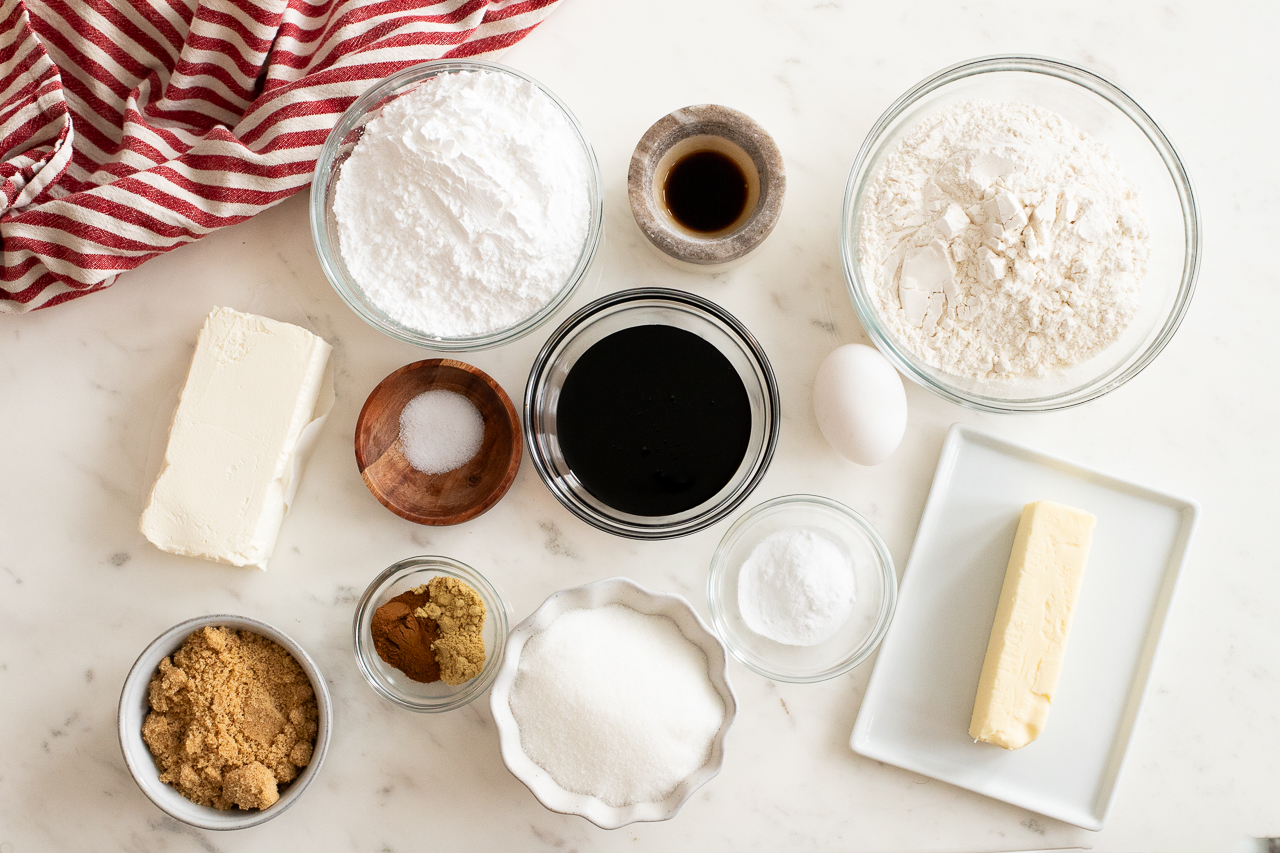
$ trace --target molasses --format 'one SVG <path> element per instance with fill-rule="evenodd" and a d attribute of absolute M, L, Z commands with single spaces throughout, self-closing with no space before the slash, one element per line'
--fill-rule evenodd
<path fill-rule="evenodd" d="M 752 413 L 746 389 L 736 369 L 714 345 L 694 333 L 673 326 L 654 324 L 626 328 L 596 342 L 572 365 L 561 389 L 556 411 L 556 431 L 566 464 L 590 494 L 614 509 L 637 516 L 654 517 L 674 515 L 705 503 L 731 481 L 746 455 L 751 435 Z"/>

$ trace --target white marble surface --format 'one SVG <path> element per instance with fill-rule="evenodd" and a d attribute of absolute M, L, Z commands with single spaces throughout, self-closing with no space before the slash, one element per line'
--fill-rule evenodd
<path fill-rule="evenodd" d="M 304 197 L 146 265 L 105 293 L 0 325 L 0 853 L 66 850 L 674 850 L 1001 850 L 1072 845 L 1112 851 L 1229 850 L 1244 835 L 1280 835 L 1280 629 L 1274 531 L 1276 508 L 1280 290 L 1274 249 L 1280 191 L 1274 50 L 1280 5 L 1258 2 L 900 3 L 568 0 L 504 60 L 544 81 L 574 109 L 595 144 L 606 179 L 607 237 L 597 292 L 653 283 L 682 287 L 721 302 L 759 335 L 781 379 L 784 425 L 775 463 L 749 503 L 800 490 L 830 495 L 866 514 L 881 530 L 899 567 L 906 561 L 946 428 L 956 420 L 1200 500 L 1204 510 L 1107 827 L 1093 834 L 853 755 L 846 744 L 872 666 L 817 686 L 774 684 L 734 664 L 730 674 L 741 703 L 723 771 L 671 822 L 604 832 L 579 819 L 547 813 L 503 767 L 486 702 L 443 716 L 415 716 L 380 701 L 357 674 L 349 630 L 355 600 L 373 575 L 393 561 L 416 553 L 446 553 L 477 567 L 502 586 L 519 620 L 556 589 L 616 574 L 686 596 L 705 614 L 705 567 L 726 523 L 676 542 L 640 543 L 613 538 L 581 524 L 551 498 L 526 460 L 510 495 L 485 517 L 453 529 L 420 528 L 385 511 L 364 489 L 352 456 L 353 423 L 364 397 L 388 371 L 430 354 L 386 339 L 357 319 L 328 287 L 310 247 Z M 810 412 L 810 378 L 831 347 L 865 339 L 845 294 L 835 235 L 846 172 L 869 126 L 900 92 L 938 68 L 972 56 L 1027 51 L 1085 64 L 1125 86 L 1179 145 L 1200 195 L 1207 236 L 1199 292 L 1176 340 L 1146 372 L 1119 391 L 1075 411 L 1008 418 L 968 413 L 909 386 L 910 424 L 901 450 L 872 470 L 841 461 L 822 441 Z M 299 639 L 329 676 L 336 708 L 334 741 L 320 777 L 293 810 L 257 829 L 227 835 L 196 832 L 167 818 L 143 797 L 123 766 L 114 731 L 118 690 L 133 659 L 152 638 L 181 619 L 214 611 L 266 618 Z M 158 553 L 135 528 L 201 318 L 216 304 L 306 321 L 335 345 L 338 401 L 265 575 Z M 716 101 L 748 112 L 775 136 L 789 167 L 787 200 L 777 231 L 747 264 L 714 280 L 672 271 L 646 250 L 632 224 L 623 187 L 630 151 L 646 127 L 669 109 Z M 544 331 L 470 358 L 518 396 Z"/>

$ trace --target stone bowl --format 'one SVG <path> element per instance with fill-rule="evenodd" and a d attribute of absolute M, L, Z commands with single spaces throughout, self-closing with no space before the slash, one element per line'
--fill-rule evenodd
<path fill-rule="evenodd" d="M 685 107 L 662 118 L 646 131 L 633 153 L 628 174 L 628 195 L 633 214 L 641 232 L 666 261 L 684 270 L 714 273 L 733 267 L 764 242 L 778 221 L 785 193 L 785 170 L 780 152 L 770 135 L 747 115 L 725 106 L 705 104 Z M 706 234 L 694 231 L 679 223 L 663 201 L 663 188 L 673 166 L 684 156 L 701 151 L 714 151 L 730 158 L 741 168 L 747 180 L 747 201 L 742 215 L 723 230 Z"/>

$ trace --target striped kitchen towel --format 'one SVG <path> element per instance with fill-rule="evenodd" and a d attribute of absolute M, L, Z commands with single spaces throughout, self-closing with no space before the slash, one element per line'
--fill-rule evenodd
<path fill-rule="evenodd" d="M 308 186 L 321 143 L 346 107 L 373 83 L 407 66 L 430 59 L 489 56 L 519 41 L 550 13 L 556 0 L 31 0 L 0 0 L 0 243 L 3 253 L 0 314 L 51 306 L 108 287 L 120 273 L 216 229 L 242 221 Z"/>

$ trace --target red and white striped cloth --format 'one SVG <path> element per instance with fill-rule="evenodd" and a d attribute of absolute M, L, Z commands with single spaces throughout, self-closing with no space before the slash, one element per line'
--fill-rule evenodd
<path fill-rule="evenodd" d="M 547 16 L 558 0 L 33 0 L 0 0 L 0 238 L 3 254 L 0 313 L 16 313 L 60 303 L 108 287 L 120 273 L 223 226 L 238 223 L 307 186 L 322 142 L 345 108 L 377 80 L 427 59 L 487 56 L 514 44 Z"/>

